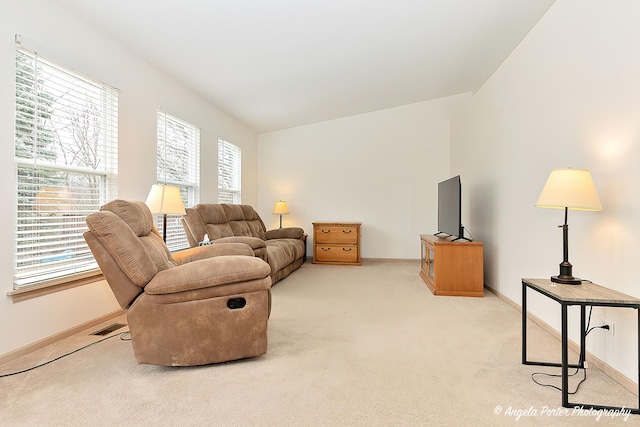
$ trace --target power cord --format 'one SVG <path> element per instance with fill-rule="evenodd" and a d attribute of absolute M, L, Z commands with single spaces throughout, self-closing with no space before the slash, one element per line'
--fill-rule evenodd
<path fill-rule="evenodd" d="M 546 387 L 557 389 L 558 391 L 562 391 L 562 389 L 552 384 L 548 384 L 540 382 L 534 377 L 537 375 L 543 375 L 549 377 L 561 377 L 561 374 L 553 374 L 541 372 L 536 372 L 531 374 L 531 377 L 534 383 Z M 584 373 L 583 377 L 577 385 L 575 390 L 573 392 L 569 391 L 567 394 L 572 395 L 577 393 L 581 384 L 586 380 L 586 369 L 582 368 L 576 368 L 576 372 L 567 375 L 570 377 L 574 376 L 582 369 Z"/>
<path fill-rule="evenodd" d="M 552 374 L 541 372 L 536 372 L 531 374 L 531 377 L 534 382 L 539 385 L 556 389 L 562 392 L 562 389 L 552 384 L 547 384 L 539 382 L 535 377 L 537 375 L 542 375 L 550 377 L 561 377 L 561 374 Z M 608 330 L 610 325 L 605 325 L 590 327 L 591 318 L 593 306 L 590 306 L 589 316 L 586 327 L 585 336 L 595 329 L 603 329 Z M 587 375 L 586 374 L 587 370 L 585 366 L 585 368 L 576 368 L 576 371 L 572 374 L 568 374 L 569 377 L 575 376 L 582 369 L 584 374 L 583 377 L 576 386 L 575 390 L 573 392 L 569 391 L 568 394 L 573 395 L 577 393 L 581 384 L 586 380 Z M 581 348 L 579 359 L 579 364 L 582 365 L 586 364 L 585 348 Z"/>
<path fill-rule="evenodd" d="M 465 232 L 470 236 L 471 240 L 471 241 L 475 240 L 473 236 L 469 230 L 467 228 L 463 227 L 463 231 Z"/>
<path fill-rule="evenodd" d="M 92 343 L 86 345 L 70 352 L 62 355 L 56 358 L 32 367 L 24 370 L 7 374 L 0 374 L 0 378 L 7 377 L 24 373 L 54 362 L 75 353 L 94 345 L 115 337 L 119 336 L 122 341 L 131 341 L 131 338 L 125 338 L 125 335 L 130 335 L 130 331 L 125 331 L 111 336 L 109 336 L 101 339 Z"/>

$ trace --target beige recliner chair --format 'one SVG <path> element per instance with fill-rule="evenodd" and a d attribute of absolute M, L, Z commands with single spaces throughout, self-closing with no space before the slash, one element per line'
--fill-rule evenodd
<path fill-rule="evenodd" d="M 153 217 L 145 204 L 137 201 L 116 200 L 101 207 L 100 211 L 89 215 L 86 219 L 89 230 L 83 235 L 121 307 L 126 309 L 134 353 L 138 363 L 169 366 L 186 366 L 207 364 L 257 356 L 267 352 L 267 322 L 270 310 L 270 266 L 255 255 L 248 245 L 236 243 L 203 246 L 171 254 L 153 224 Z"/>

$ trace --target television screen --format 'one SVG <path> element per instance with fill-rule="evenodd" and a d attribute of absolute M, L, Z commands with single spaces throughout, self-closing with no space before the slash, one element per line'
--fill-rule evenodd
<path fill-rule="evenodd" d="M 461 220 L 461 185 L 460 176 L 458 175 L 442 182 L 438 183 L 438 234 L 442 233 L 461 238 L 463 237 L 463 230 Z"/>

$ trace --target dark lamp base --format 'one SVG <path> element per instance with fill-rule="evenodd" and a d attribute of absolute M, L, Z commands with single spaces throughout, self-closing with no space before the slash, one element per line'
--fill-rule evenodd
<path fill-rule="evenodd" d="M 578 278 L 572 276 L 568 276 L 560 275 L 558 276 L 553 276 L 551 277 L 551 281 L 557 283 L 573 285 L 581 285 L 582 280 Z"/>

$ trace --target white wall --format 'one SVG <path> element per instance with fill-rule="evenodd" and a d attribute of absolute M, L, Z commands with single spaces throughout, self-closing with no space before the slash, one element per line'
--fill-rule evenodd
<path fill-rule="evenodd" d="M 466 182 L 466 204 L 469 208 L 470 226 L 477 238 L 485 242 L 485 282 L 515 301 L 521 303 L 521 278 L 557 276 L 562 256 L 562 231 L 556 227 L 563 222 L 563 211 L 534 208 L 534 204 L 551 169 L 559 167 L 590 168 L 604 208 L 603 213 L 569 212 L 569 257 L 574 275 L 640 298 L 637 266 L 640 252 L 640 133 L 640 1 L 558 0 L 499 69 L 473 97 L 468 110 L 452 123 L 452 173 L 461 173 Z M 588 350 L 637 382 L 637 313 L 629 309 L 594 309 L 592 324 L 600 324 L 603 317 L 616 323 L 616 334 L 612 337 L 602 330 L 589 334 Z M 559 329 L 559 305 L 533 295 L 530 307 L 534 313 Z M 573 339 L 577 339 L 578 317 L 572 317 Z"/>
<path fill-rule="evenodd" d="M 275 201 L 281 199 L 287 201 L 291 213 L 283 218 L 283 226 L 301 226 L 309 235 L 307 254 L 312 255 L 312 221 L 362 221 L 362 257 L 369 258 L 419 259 L 420 255 L 419 233 L 435 233 L 437 224 L 437 183 L 450 177 L 449 151 L 450 115 L 469 99 L 470 93 L 379 111 L 259 135 L 259 188 L 258 211 L 268 228 L 278 228 L 279 218 L 271 213 Z"/>
<path fill-rule="evenodd" d="M 202 99 L 196 94 L 107 38 L 90 25 L 47 0 L 22 0 L 2 3 L 0 7 L 0 118 L 0 151 L 0 174 L 3 184 L 0 190 L 0 197 L 7 208 L 3 210 L 0 228 L 0 287 L 4 294 L 12 289 L 15 188 L 13 157 L 14 75 L 15 48 L 13 35 L 20 34 L 39 47 L 40 53 L 67 66 L 119 88 L 119 198 L 144 200 L 150 187 L 156 180 L 156 111 L 159 104 L 165 111 L 201 128 L 201 202 L 217 202 L 217 140 L 218 134 L 241 147 L 243 156 L 243 202 L 257 204 L 257 136 L 246 127 Z M 0 355 L 19 348 L 113 311 L 119 308 L 108 287 L 103 281 L 93 284 L 14 304 L 9 297 L 0 296 Z"/>

